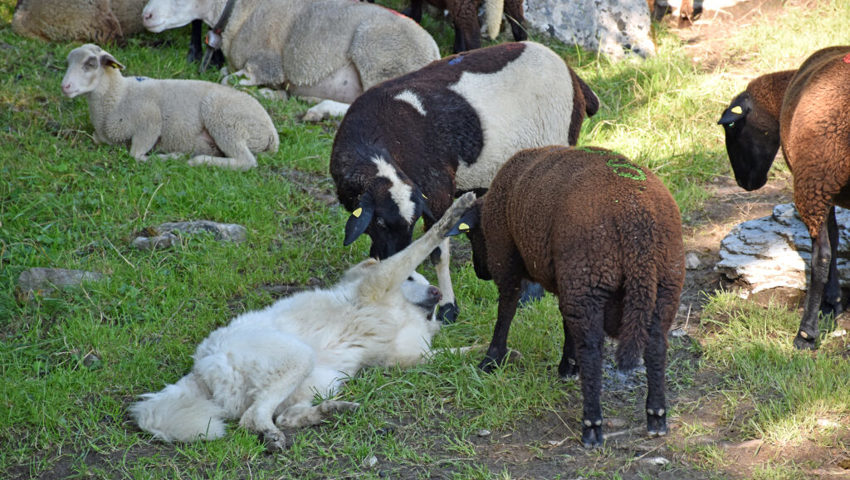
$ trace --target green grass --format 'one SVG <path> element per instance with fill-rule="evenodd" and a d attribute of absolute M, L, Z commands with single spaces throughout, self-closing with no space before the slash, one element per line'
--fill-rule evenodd
<path fill-rule="evenodd" d="M 518 313 L 508 343 L 524 356 L 489 376 L 476 369 L 481 353 L 439 355 L 429 364 L 410 369 L 369 369 L 350 381 L 339 397 L 365 406 L 320 426 L 291 432 L 292 446 L 283 454 L 269 455 L 255 436 L 234 426 L 223 440 L 172 446 L 153 441 L 130 422 L 126 409 L 138 394 L 159 389 L 189 371 L 193 349 L 209 332 L 240 313 L 275 301 L 264 285 L 333 283 L 344 269 L 367 255 L 367 241 L 342 248 L 343 210 L 311 196 L 313 189 L 334 192 L 326 168 L 337 123 L 306 125 L 299 121 L 307 103 L 260 100 L 274 119 L 282 143 L 278 154 L 259 156 L 259 167 L 246 173 L 186 166 L 182 161 L 135 162 L 121 146 L 94 145 L 85 100 L 62 97 L 59 86 L 71 46 L 18 38 L 8 26 L 14 2 L 0 0 L 0 175 L 0 455 L 0 477 L 193 478 L 377 478 L 517 478 L 654 478 L 627 446 L 584 452 L 578 445 L 581 396 L 577 382 L 560 382 L 554 373 L 561 351 L 562 333 L 557 304 L 551 297 Z M 846 338 L 826 337 L 818 353 L 797 352 L 790 346 L 800 312 L 749 304 L 729 293 L 709 297 L 694 343 L 671 340 L 668 383 L 673 419 L 689 417 L 668 438 L 668 473 L 687 472 L 686 478 L 713 478 L 728 475 L 729 453 L 714 443 L 699 443 L 708 435 L 727 441 L 762 440 L 767 448 L 808 446 L 821 454 L 775 460 L 751 470 L 752 478 L 798 478 L 846 454 L 849 374 Z M 654 171 L 671 190 L 687 222 L 698 215 L 709 196 L 706 186 L 714 177 L 730 175 L 720 128 L 714 123 L 727 102 L 756 74 L 795 67 L 811 50 L 845 41 L 850 4 L 838 0 L 801 7 L 789 3 L 775 23 L 754 26 L 729 38 L 723 61 L 710 71 L 690 62 L 677 38 L 659 27 L 656 58 L 618 62 L 538 37 L 560 53 L 598 94 L 603 108 L 584 123 L 580 143 L 615 149 Z M 144 34 L 107 49 L 127 66 L 126 75 L 216 80 L 215 72 L 200 75 L 185 60 L 188 29 L 158 35 Z M 477 280 L 470 265 L 454 265 L 453 276 L 463 318 L 434 339 L 437 348 L 489 343 L 496 314 L 496 290 L 491 283 Z M 220 243 L 208 236 L 188 237 L 169 251 L 141 252 L 128 246 L 134 233 L 163 222 L 195 219 L 240 223 L 250 232 L 244 244 Z M 31 267 L 61 267 L 103 272 L 108 279 L 24 300 L 16 291 L 18 274 Z M 603 393 L 605 416 L 627 419 L 626 428 L 643 426 L 641 389 L 622 397 Z M 453 29 L 445 22 L 427 17 L 424 24 L 449 54 Z M 565 446 L 552 450 L 547 441 L 566 439 Z M 373 455 L 379 460 L 375 468 L 363 465 Z M 525 461 L 504 460 L 523 453 Z"/>

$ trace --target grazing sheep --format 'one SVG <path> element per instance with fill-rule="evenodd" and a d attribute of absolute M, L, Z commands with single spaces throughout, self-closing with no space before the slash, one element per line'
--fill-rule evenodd
<path fill-rule="evenodd" d="M 475 200 L 473 193 L 458 199 L 436 227 L 393 258 L 382 261 L 368 259 L 350 268 L 332 288 L 304 291 L 283 299 L 262 310 L 245 313 L 210 334 L 196 349 L 192 371 L 177 382 L 156 393 L 144 394 L 130 409 L 133 418 L 141 428 L 166 441 L 187 441 L 219 438 L 225 434 L 224 419 L 239 418 L 241 426 L 264 435 L 271 448 L 282 449 L 286 439 L 279 427 L 295 427 L 318 424 L 330 413 L 355 409 L 358 403 L 331 400 L 347 379 L 369 366 L 410 366 L 424 362 L 432 354 L 431 341 L 440 328 L 433 311 L 441 293 L 414 271 Z M 312 402 L 317 395 L 323 399 L 316 406 Z"/>
<path fill-rule="evenodd" d="M 724 127 L 727 151 L 738 185 L 750 192 L 766 184 L 768 171 L 781 144 L 786 162 L 793 174 L 794 202 L 812 238 L 811 274 L 802 319 L 794 344 L 798 349 L 814 349 L 819 335 L 818 314 L 837 315 L 842 311 L 840 286 L 836 269 L 838 233 L 835 217 L 835 205 L 850 209 L 850 113 L 850 46 L 835 46 L 816 51 L 796 70 L 782 71 L 764 75 L 751 81 L 744 92 L 735 97 L 718 122 Z"/>
<path fill-rule="evenodd" d="M 468 50 L 481 48 L 478 10 L 483 0 L 426 0 L 441 11 L 448 10 L 455 27 L 455 35 L 453 51 L 457 53 Z M 524 20 L 523 7 L 523 0 L 485 0 L 485 22 L 489 38 L 494 39 L 498 36 L 504 11 L 511 27 L 514 41 L 522 41 L 528 39 L 522 24 Z M 425 0 L 412 0 L 409 10 L 410 17 L 417 22 L 421 22 L 423 4 Z"/>
<path fill-rule="evenodd" d="M 221 31 L 221 48 L 231 72 L 223 81 L 240 78 L 239 85 L 260 85 L 283 90 L 293 95 L 327 100 L 309 109 L 306 120 L 319 120 L 341 104 L 349 104 L 366 89 L 382 81 L 417 69 L 440 57 L 438 47 L 429 34 L 412 20 L 388 9 L 373 4 L 343 0 L 244 0 L 232 3 L 232 9 Z M 143 12 L 144 25 L 151 31 L 157 32 L 182 26 L 197 18 L 211 26 L 218 24 L 229 0 L 199 0 L 192 2 L 180 2 L 176 0 L 150 0 Z"/>
<path fill-rule="evenodd" d="M 144 31 L 141 14 L 146 0 L 18 0 L 12 22 L 12 30 L 20 35 L 54 42 L 79 41 L 91 41 L 99 43 L 109 43 L 121 41 L 127 36 Z"/>
<path fill-rule="evenodd" d="M 338 129 L 331 154 L 330 171 L 336 185 L 338 198 L 347 210 L 353 212 L 346 225 L 344 245 L 348 245 L 365 232 L 372 238 L 370 256 L 386 258 L 409 244 L 418 218 L 424 216 L 426 229 L 442 215 L 458 192 L 486 190 L 502 163 L 519 149 L 555 143 L 575 144 L 585 115 L 592 115 L 598 110 L 598 97 L 551 49 L 534 42 L 501 44 L 448 57 L 409 74 L 383 83 L 367 91 L 353 103 Z M 449 239 L 440 247 L 437 274 L 443 295 L 440 318 L 450 322 L 456 318 L 457 310 L 449 272 Z"/>
<path fill-rule="evenodd" d="M 516 310 L 522 278 L 535 281 L 558 297 L 565 335 L 563 355 L 558 371 L 561 376 L 580 374 L 583 398 L 582 441 L 586 447 L 602 444 L 602 413 L 600 405 L 603 341 L 606 333 L 620 340 L 616 356 L 619 369 L 626 370 L 639 366 L 641 353 L 646 365 L 648 390 L 646 404 L 648 433 L 653 436 L 666 434 L 665 369 L 668 331 L 676 315 L 685 273 L 680 214 L 675 201 L 660 180 L 647 170 L 634 165 L 620 155 L 602 149 L 550 146 L 520 151 L 507 161 L 493 180 L 489 190 L 464 217 L 453 232 L 466 231 L 472 243 L 474 268 L 478 277 L 495 280 L 499 293 L 498 315 L 491 344 L 479 367 L 489 372 L 505 359 L 509 329 Z"/>
<path fill-rule="evenodd" d="M 68 56 L 68 68 L 62 82 L 63 93 L 71 98 L 86 94 L 89 106 L 90 117 L 95 129 L 95 141 L 111 144 L 130 142 L 130 155 L 138 160 L 146 161 L 148 152 L 155 148 L 161 152 L 188 153 L 195 155 L 189 162 L 190 166 L 204 164 L 243 170 L 256 166 L 255 152 L 276 152 L 279 144 L 277 132 L 268 114 L 256 99 L 247 94 L 228 87 L 209 82 L 189 80 L 161 80 L 142 77 L 123 77 L 118 69 L 125 68 L 112 55 L 93 44 L 86 44 L 71 51 Z"/>

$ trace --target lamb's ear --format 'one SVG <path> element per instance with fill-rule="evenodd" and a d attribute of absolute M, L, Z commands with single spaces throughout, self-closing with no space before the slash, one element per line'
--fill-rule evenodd
<path fill-rule="evenodd" d="M 374 212 L 374 202 L 371 194 L 367 191 L 361 197 L 359 206 L 354 210 L 346 223 L 345 230 L 345 236 L 343 245 L 347 246 L 354 242 L 361 234 L 363 234 L 371 222 Z"/>
<path fill-rule="evenodd" d="M 723 113 L 718 122 L 721 125 L 730 125 L 745 118 L 752 109 L 752 102 L 749 94 L 745 92 L 734 99 L 728 108 Z"/>
<path fill-rule="evenodd" d="M 122 70 L 126 67 L 116 60 L 112 55 L 107 52 L 103 51 L 100 55 L 100 62 L 103 67 L 110 66 Z"/>
<path fill-rule="evenodd" d="M 460 219 L 450 231 L 446 235 L 447 237 L 469 232 L 477 227 L 480 222 L 480 205 L 477 201 Z"/>

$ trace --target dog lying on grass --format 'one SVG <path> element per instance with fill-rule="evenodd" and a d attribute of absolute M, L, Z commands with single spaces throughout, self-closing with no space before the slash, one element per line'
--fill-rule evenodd
<path fill-rule="evenodd" d="M 193 370 L 177 382 L 156 393 L 147 393 L 129 409 L 138 426 L 166 442 L 221 438 L 225 433 L 225 420 L 239 418 L 240 426 L 262 434 L 271 449 L 284 449 L 286 437 L 278 427 L 297 427 L 317 424 L 332 412 L 353 410 L 358 403 L 330 400 L 345 381 L 366 366 L 410 366 L 423 362 L 431 353 L 431 340 L 441 326 L 433 314 L 442 294 L 414 270 L 440 243 L 445 235 L 473 203 L 475 196 L 470 193 L 459 198 L 439 222 L 410 246 L 385 260 L 368 259 L 350 268 L 332 288 L 301 292 L 280 300 L 263 310 L 245 313 L 210 334 L 196 349 Z M 313 406 L 313 400 L 317 395 L 325 400 Z"/>

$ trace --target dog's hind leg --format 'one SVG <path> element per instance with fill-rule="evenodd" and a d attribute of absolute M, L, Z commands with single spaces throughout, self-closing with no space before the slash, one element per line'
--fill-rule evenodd
<path fill-rule="evenodd" d="M 359 407 L 359 403 L 342 401 L 327 400 L 315 406 L 300 404 L 291 406 L 278 416 L 276 420 L 277 425 L 283 427 L 299 427 L 315 425 L 321 423 L 325 418 L 334 413 L 339 412 L 352 411 Z"/>

